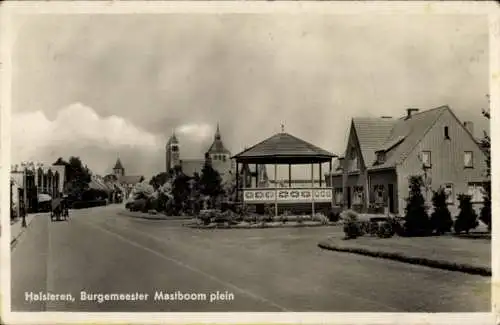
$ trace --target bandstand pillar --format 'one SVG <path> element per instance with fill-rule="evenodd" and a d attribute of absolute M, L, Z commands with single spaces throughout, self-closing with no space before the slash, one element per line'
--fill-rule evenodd
<path fill-rule="evenodd" d="M 319 186 L 321 189 L 322 185 L 322 163 L 319 163 Z"/>
<path fill-rule="evenodd" d="M 311 166 L 311 185 L 312 191 L 311 189 L 312 197 L 312 213 L 311 217 L 313 217 L 315 214 L 315 200 L 314 193 L 315 195 L 314 188 L 314 163 L 312 163 Z"/>
<path fill-rule="evenodd" d="M 291 165 L 289 162 L 288 168 L 289 166 L 288 170 L 289 182 L 289 188 L 293 187 L 292 186 L 292 182 L 291 169 Z"/>
<path fill-rule="evenodd" d="M 275 195 L 275 216 L 278 216 L 278 191 L 277 174 L 277 163 L 275 163 L 274 166 L 274 171 Z"/>
<path fill-rule="evenodd" d="M 334 205 L 335 195 L 333 184 L 332 165 L 332 160 L 330 160 L 329 163 L 329 167 L 330 185 L 332 193 L 332 198 L 331 203 L 332 209 Z"/>

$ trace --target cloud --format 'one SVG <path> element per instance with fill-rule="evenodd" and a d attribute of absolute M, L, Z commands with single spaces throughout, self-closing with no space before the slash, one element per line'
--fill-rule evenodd
<path fill-rule="evenodd" d="M 163 171 L 164 147 L 167 140 L 163 135 L 155 134 L 141 128 L 125 118 L 113 115 L 105 117 L 98 115 L 95 109 L 84 104 L 77 102 L 60 109 L 52 121 L 41 111 L 13 113 L 12 118 L 12 162 L 16 163 L 27 160 L 39 161 L 45 163 L 51 163 L 59 157 L 79 156 L 94 172 L 102 174 L 109 172 L 117 157 L 120 157 L 130 174 L 142 174 L 146 172 L 149 175 Z M 212 140 L 214 129 L 210 124 L 192 122 L 179 125 L 176 129 L 181 145 L 182 154 L 183 158 L 202 158 L 205 150 Z"/>
<path fill-rule="evenodd" d="M 204 142 L 208 140 L 212 136 L 214 132 L 212 126 L 204 123 L 199 124 L 193 123 L 188 124 L 184 124 L 176 128 L 176 132 L 177 132 L 190 138 L 191 140 L 199 142 Z"/>
<path fill-rule="evenodd" d="M 66 157 L 70 155 L 76 155 L 83 148 L 90 146 L 98 147 L 112 151 L 115 155 L 124 147 L 134 148 L 140 152 L 156 152 L 163 147 L 164 141 L 161 137 L 139 128 L 129 121 L 121 117 L 116 116 L 102 117 L 97 114 L 95 110 L 81 103 L 73 103 L 59 111 L 55 119 L 51 120 L 40 111 L 20 113 L 14 113 L 12 117 L 12 161 L 31 160 L 38 160 L 42 157 L 55 160 L 58 156 Z M 53 152 L 54 156 L 47 152 L 48 148 Z M 60 148 L 60 152 L 53 148 Z M 95 168 L 101 169 L 102 165 Z"/>

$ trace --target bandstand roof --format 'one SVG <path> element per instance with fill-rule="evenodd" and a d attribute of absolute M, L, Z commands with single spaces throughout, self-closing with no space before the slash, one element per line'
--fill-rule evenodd
<path fill-rule="evenodd" d="M 276 134 L 257 144 L 247 149 L 232 157 L 238 162 L 243 163 L 268 164 L 304 164 L 326 162 L 330 161 L 336 155 L 285 132 L 281 132 Z"/>

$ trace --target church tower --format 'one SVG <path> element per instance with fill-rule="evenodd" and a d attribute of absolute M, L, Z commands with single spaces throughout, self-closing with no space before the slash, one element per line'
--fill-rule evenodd
<path fill-rule="evenodd" d="M 118 157 L 115 165 L 113 169 L 113 173 L 118 179 L 121 177 L 125 175 L 125 171 L 123 166 L 119 158 Z"/>
<path fill-rule="evenodd" d="M 212 161 L 216 161 L 229 162 L 231 153 L 230 152 L 230 151 L 226 149 L 222 141 L 221 136 L 219 125 L 219 123 L 217 123 L 217 128 L 214 136 L 214 140 L 208 151 L 209 154 L 212 160 Z"/>
<path fill-rule="evenodd" d="M 180 166 L 180 162 L 179 143 L 176 136 L 174 131 L 172 135 L 168 141 L 166 147 L 166 170 L 167 174 L 172 168 L 173 170 L 176 166 Z"/>

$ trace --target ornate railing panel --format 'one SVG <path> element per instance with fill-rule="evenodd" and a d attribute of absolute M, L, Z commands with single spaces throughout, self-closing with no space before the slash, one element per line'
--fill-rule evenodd
<path fill-rule="evenodd" d="M 330 188 L 309 189 L 299 188 L 280 188 L 276 189 L 244 189 L 243 192 L 244 203 L 273 203 L 276 201 L 279 203 L 297 203 L 326 202 L 332 202 L 332 189 Z"/>

